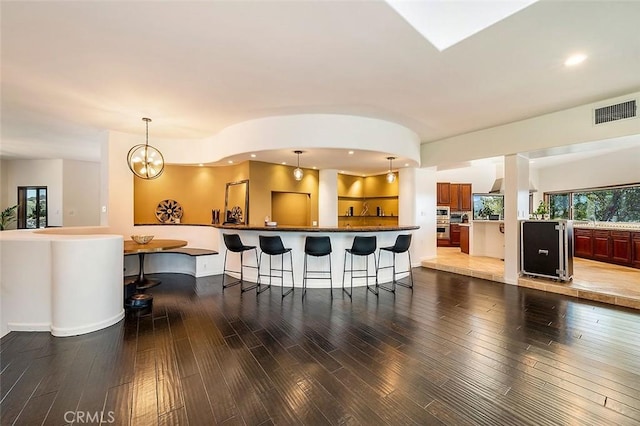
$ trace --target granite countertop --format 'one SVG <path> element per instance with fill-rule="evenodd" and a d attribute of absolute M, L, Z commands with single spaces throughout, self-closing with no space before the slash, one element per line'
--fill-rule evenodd
<path fill-rule="evenodd" d="M 587 229 L 602 230 L 623 231 L 640 232 L 640 224 L 632 223 L 609 223 L 604 222 L 595 224 L 583 223 L 573 224 L 574 229 Z"/>
<path fill-rule="evenodd" d="M 300 226 L 263 226 L 241 225 L 211 225 L 220 229 L 246 230 L 251 231 L 268 231 L 291 232 L 331 232 L 335 233 L 346 232 L 375 232 L 398 231 L 415 230 L 421 228 L 418 226 L 362 226 L 340 227 L 322 227 Z"/>

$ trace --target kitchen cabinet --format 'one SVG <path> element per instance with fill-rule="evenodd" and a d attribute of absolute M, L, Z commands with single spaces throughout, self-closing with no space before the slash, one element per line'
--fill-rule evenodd
<path fill-rule="evenodd" d="M 437 182 L 437 206 L 450 206 L 450 190 L 451 184 L 447 182 L 448 183 L 442 182 Z"/>
<path fill-rule="evenodd" d="M 605 262 L 640 268 L 640 232 L 634 232 L 623 230 L 589 229 L 574 229 L 574 256 Z"/>
<path fill-rule="evenodd" d="M 466 226 L 460 226 L 460 244 L 461 252 L 464 253 L 469 254 L 469 241 L 470 227 L 465 225 Z M 640 237 L 639 239 L 639 245 L 640 243 Z"/>
<path fill-rule="evenodd" d="M 610 235 L 610 231 L 606 230 L 593 230 L 593 259 L 598 260 L 608 261 L 611 257 L 611 246 L 609 241 Z"/>
<path fill-rule="evenodd" d="M 631 232 L 627 231 L 610 231 L 611 251 L 611 259 L 614 263 L 627 264 L 631 264 Z"/>
<path fill-rule="evenodd" d="M 449 207 L 452 212 L 457 211 L 472 211 L 472 185 L 464 183 L 450 183 Z"/>
<path fill-rule="evenodd" d="M 633 232 L 631 236 L 631 250 L 632 258 L 631 263 L 633 267 L 640 268 L 640 232 Z"/>
<path fill-rule="evenodd" d="M 450 246 L 454 247 L 458 247 L 460 246 L 461 230 L 461 226 L 458 224 L 451 224 L 450 227 Z"/>
<path fill-rule="evenodd" d="M 593 233 L 591 229 L 574 229 L 574 255 L 577 257 L 587 258 L 589 259 L 593 257 L 593 244 L 592 240 L 593 236 Z"/>

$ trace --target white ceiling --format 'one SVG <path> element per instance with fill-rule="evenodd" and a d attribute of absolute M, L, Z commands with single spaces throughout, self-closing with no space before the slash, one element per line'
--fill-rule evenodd
<path fill-rule="evenodd" d="M 427 142 L 629 93 L 640 89 L 640 1 L 540 1 L 440 52 L 383 1 L 185 1 L 13 2 L 1 1 L 2 141 L 1 158 L 56 158 L 99 159 L 98 142 L 108 129 L 144 135 L 143 117 L 153 117 L 149 138 L 205 138 L 228 126 L 249 119 L 275 115 L 305 113 L 343 113 L 386 119 L 409 127 Z M 589 56 L 586 62 L 575 68 L 563 67 L 564 59 L 579 51 Z M 310 152 L 300 160 L 306 166 L 313 166 Z"/>

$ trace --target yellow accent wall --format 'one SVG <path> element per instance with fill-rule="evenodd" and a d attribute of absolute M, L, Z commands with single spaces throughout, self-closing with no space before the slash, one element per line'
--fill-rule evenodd
<path fill-rule="evenodd" d="M 152 180 L 144 180 L 134 176 L 134 224 L 153 223 L 159 223 L 155 215 L 155 211 L 159 202 L 166 199 L 172 199 L 180 203 L 183 209 L 183 215 L 181 223 L 194 224 L 210 224 L 212 220 L 211 209 L 217 209 L 221 210 L 221 221 L 224 217 L 224 210 L 225 190 L 227 182 L 233 182 L 249 178 L 249 161 L 237 165 L 218 167 L 209 167 L 166 165 L 163 173 L 159 178 Z"/>
<path fill-rule="evenodd" d="M 303 169 L 304 175 L 302 181 L 296 181 L 293 177 L 293 171 L 295 167 L 262 162 L 252 161 L 250 165 L 250 225 L 264 225 L 264 217 L 272 215 L 272 192 L 309 194 L 309 209 L 310 213 L 309 222 L 305 226 L 310 226 L 312 222 L 318 220 L 318 203 L 319 171 L 310 169 Z"/>
<path fill-rule="evenodd" d="M 134 177 L 134 224 L 159 223 L 154 213 L 158 203 L 166 199 L 172 199 L 181 204 L 184 213 L 180 223 L 193 224 L 211 224 L 211 209 L 221 210 L 221 221 L 224 221 L 224 206 L 226 183 L 249 179 L 249 225 L 263 225 L 265 216 L 271 216 L 272 191 L 283 193 L 295 193 L 308 194 L 309 202 L 309 213 L 306 220 L 308 226 L 318 219 L 318 198 L 319 174 L 317 170 L 304 169 L 304 178 L 298 182 L 293 177 L 294 167 L 261 162 L 246 161 L 237 165 L 210 167 L 167 165 L 162 175 L 154 180 L 145 180 Z"/>
<path fill-rule="evenodd" d="M 398 178 L 391 184 L 386 181 L 386 174 L 363 177 L 342 174 L 338 174 L 337 184 L 338 194 L 338 226 L 343 227 L 348 225 L 355 226 L 390 226 L 397 225 L 398 217 Z M 346 218 L 346 211 L 353 206 L 353 216 Z M 377 216 L 377 207 L 381 207 L 386 216 Z M 365 202 L 368 207 L 368 211 L 364 213 Z"/>

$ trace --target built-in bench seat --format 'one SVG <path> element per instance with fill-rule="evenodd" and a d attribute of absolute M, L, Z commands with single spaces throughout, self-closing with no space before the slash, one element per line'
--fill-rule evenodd
<path fill-rule="evenodd" d="M 198 248 L 184 247 L 174 249 L 148 253 L 145 260 L 145 273 L 183 273 L 198 277 L 213 275 L 220 273 L 220 266 L 217 258 L 219 253 L 215 250 Z M 137 253 L 127 253 L 125 256 L 125 274 L 128 276 L 137 274 L 138 266 Z"/>
<path fill-rule="evenodd" d="M 188 248 L 179 248 L 170 250 L 166 250 L 158 253 L 176 253 L 188 255 L 193 256 L 216 255 L 219 253 L 215 250 L 196 248 Z"/>

